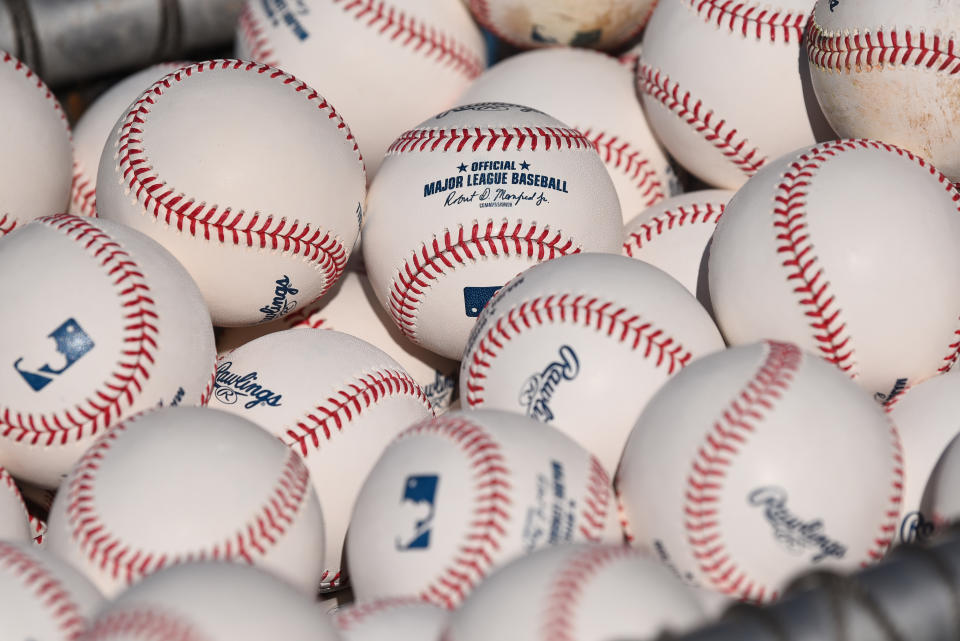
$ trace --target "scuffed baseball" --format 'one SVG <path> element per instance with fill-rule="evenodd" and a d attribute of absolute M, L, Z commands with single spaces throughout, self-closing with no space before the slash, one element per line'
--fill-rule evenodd
<path fill-rule="evenodd" d="M 72 154 L 70 129 L 57 98 L 35 73 L 23 63 L 8 53 L 0 50 L 0 95 L 3 99 L 3 116 L 5 123 L 0 133 L 0 236 L 36 218 L 61 213 L 66 210 L 70 195 Z"/>
<path fill-rule="evenodd" d="M 519 415 L 496 411 L 453 412 L 422 422 L 403 432 L 388 446 L 366 480 L 355 503 L 346 542 L 347 562 L 355 595 L 360 601 L 399 596 L 413 596 L 453 609 L 493 568 L 540 547 L 571 542 L 615 542 L 621 537 L 608 476 L 596 459 L 560 432 Z"/>
<path fill-rule="evenodd" d="M 448 610 L 415 597 L 397 597 L 364 602 L 356 602 L 335 611 L 332 615 L 333 621 L 343 641 L 381 641 L 388 638 L 398 641 L 439 641 L 449 618 Z"/>
<path fill-rule="evenodd" d="M 653 639 L 666 632 L 680 633 L 696 627 L 707 619 L 693 593 L 664 566 L 637 550 L 622 546 L 582 545 L 559 546 L 535 551 L 498 570 L 482 583 L 451 616 L 444 638 L 448 641 L 485 641 L 491 639 L 575 639 L 579 641 L 606 641 L 614 639 Z"/>
<path fill-rule="evenodd" d="M 708 246 L 725 207 L 735 192 L 722 190 L 704 190 L 679 195 L 661 202 L 647 209 L 624 225 L 623 254 L 648 263 L 670 274 L 690 292 L 702 300 L 707 294 L 706 260 Z"/>
<path fill-rule="evenodd" d="M 591 50 L 567 48 L 552 48 L 523 53 L 500 62 L 481 75 L 457 101 L 461 104 L 495 101 L 526 105 L 548 113 L 583 133 L 597 147 L 616 189 L 624 221 L 628 220 L 677 191 L 676 178 L 664 154 L 649 127 L 636 97 L 631 69 L 614 58 Z"/>
<path fill-rule="evenodd" d="M 332 105 L 309 86 L 282 71 L 262 65 L 232 60 L 214 60 L 187 66 L 164 77 L 148 88 L 116 124 L 101 158 L 96 194 L 99 217 L 129 225 L 160 242 L 188 269 L 207 301 L 215 325 L 252 325 L 278 318 L 319 297 L 339 279 L 359 233 L 366 187 L 363 163 L 353 136 Z"/>
<path fill-rule="evenodd" d="M 156 641 L 160 640 L 259 641 L 274 639 L 289 641 L 340 641 L 340 637 L 319 605 L 287 583 L 259 569 L 226 563 L 201 562 L 181 565 L 158 572 L 124 592 L 98 612 L 84 641 Z"/>
<path fill-rule="evenodd" d="M 486 64 L 486 49 L 483 36 L 459 0 L 391 0 L 374 3 L 348 0 L 299 0 L 295 3 L 247 0 L 238 23 L 236 52 L 238 58 L 257 61 L 284 69 L 322 91 L 339 109 L 358 139 L 371 179 L 377 172 L 385 152 L 397 135 L 452 104 L 465 87 L 482 72 Z"/>
<path fill-rule="evenodd" d="M 733 2 L 726 0 L 676 0 L 658 3 L 645 31 L 636 72 L 637 88 L 653 131 L 670 154 L 686 169 L 710 185 L 735 190 L 766 163 L 798 147 L 834 138 L 809 85 L 808 72 L 802 52 L 803 32 L 815 0 L 777 0 L 773 3 Z"/>
<path fill-rule="evenodd" d="M 107 427 L 137 412 L 160 405 L 199 405 L 207 403 L 215 365 L 213 332 L 203 298 L 188 274 L 167 251 L 146 236 L 117 223 L 62 214 L 37 220 L 0 239 L 0 271 L 12 275 L 30 264 L 30 288 L 13 277 L 0 281 L 0 294 L 11 308 L 30 310 L 29 314 L 7 314 L 2 325 L 14 339 L 0 343 L 0 359 L 9 364 L 0 370 L 0 464 L 16 477 L 48 488 L 56 487 L 75 461 Z"/>
<path fill-rule="evenodd" d="M 465 409 L 490 408 L 520 413 L 558 428 L 596 456 L 612 475 L 633 423 L 658 388 L 692 359 L 724 348 L 721 336 L 706 311 L 684 287 L 659 269 L 623 256 L 584 254 L 550 261 L 521 273 L 493 298 L 477 322 L 467 346 L 461 366 L 460 393 Z"/>
<path fill-rule="evenodd" d="M 789 343 L 766 342 L 736 347 L 696 360 L 660 389 L 640 416 L 624 450 L 616 485 L 631 543 L 655 554 L 684 580 L 752 603 L 776 600 L 785 583 L 801 572 L 817 569 L 852 570 L 883 557 L 899 522 L 904 466 L 896 430 L 879 405 L 831 365 Z"/>
<path fill-rule="evenodd" d="M 369 193 L 363 243 L 365 265 L 377 298 L 406 337 L 447 358 L 459 359 L 475 319 L 494 292 L 516 274 L 539 262 L 582 251 L 618 253 L 622 220 L 615 188 L 593 144 L 581 133 L 533 108 L 503 103 L 479 103 L 446 110 L 395 140 Z"/>
<path fill-rule="evenodd" d="M 333 589 L 341 586 L 341 553 L 351 510 L 362 483 L 388 443 L 402 430 L 433 414 L 422 388 L 398 363 L 373 345 L 339 331 L 303 328 L 271 333 L 220 357 L 211 408 L 224 410 L 253 421 L 281 440 L 304 461 L 324 511 L 326 549 L 321 588 Z"/>
<path fill-rule="evenodd" d="M 744 344 L 768 338 L 793 342 L 835 364 L 880 400 L 951 367 L 960 349 L 960 302 L 955 293 L 960 290 L 960 223 L 959 196 L 947 179 L 923 160 L 899 148 L 878 141 L 848 140 L 825 143 L 791 152 L 765 167 L 738 192 L 727 206 L 712 240 L 708 270 L 710 295 L 718 324 L 729 344 Z"/>
<path fill-rule="evenodd" d="M 408 340 L 391 320 L 389 315 L 378 302 L 367 277 L 360 273 L 348 271 L 326 296 L 311 305 L 298 309 L 285 317 L 272 322 L 250 327 L 225 329 L 218 339 L 218 348 L 221 355 L 262 336 L 279 331 L 296 328 L 330 329 L 348 333 L 381 349 L 398 363 L 419 383 L 433 408 L 439 412 L 448 409 L 454 394 L 459 363 L 439 356 Z"/>
<path fill-rule="evenodd" d="M 960 28 L 960 5 L 953 2 L 933 2 L 921 0 L 819 0 L 815 4 L 805 43 L 813 90 L 827 119 L 841 137 L 880 139 L 910 150 L 930 161 L 954 181 L 960 180 L 960 114 L 955 99 L 960 89 L 960 61 L 957 57 L 957 33 Z"/>
<path fill-rule="evenodd" d="M 4 638 L 13 640 L 76 641 L 87 631 L 91 619 L 104 602 L 103 597 L 91 583 L 67 563 L 29 544 L 0 540 L 0 619 Z"/>
<path fill-rule="evenodd" d="M 96 216 L 96 181 L 100 159 L 106 143 L 117 121 L 145 89 L 167 74 L 190 63 L 165 62 L 150 66 L 125 78 L 111 87 L 83 112 L 73 131 L 74 161 L 69 213 L 84 216 Z"/>
<path fill-rule="evenodd" d="M 75 465 L 53 502 L 47 535 L 48 549 L 80 570 L 106 595 L 111 598 L 148 575 L 170 565 L 203 560 L 217 560 L 255 565 L 279 576 L 312 596 L 319 586 L 324 565 L 324 521 L 308 472 L 300 457 L 250 420 L 209 408 L 161 408 L 121 422 L 97 440 Z"/>

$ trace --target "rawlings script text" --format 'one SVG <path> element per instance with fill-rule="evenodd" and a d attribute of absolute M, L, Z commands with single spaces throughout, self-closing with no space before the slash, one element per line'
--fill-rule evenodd
<path fill-rule="evenodd" d="M 263 386 L 258 380 L 258 375 L 256 371 L 243 374 L 234 373 L 230 370 L 233 365 L 231 361 L 222 361 L 217 368 L 215 383 L 215 397 L 224 404 L 235 404 L 238 400 L 247 399 L 244 405 L 245 409 L 251 409 L 259 405 L 280 406 L 282 395 Z"/>
<path fill-rule="evenodd" d="M 559 360 L 550 363 L 542 372 L 531 375 L 523 384 L 519 398 L 520 405 L 524 408 L 527 415 L 542 422 L 549 422 L 555 417 L 548 405 L 558 385 L 562 380 L 573 380 L 579 372 L 580 368 L 578 357 L 573 349 L 566 344 L 559 348 Z"/>
<path fill-rule="evenodd" d="M 787 492 L 779 487 L 768 486 L 755 489 L 748 496 L 748 503 L 752 506 L 762 507 L 764 516 L 773 529 L 775 538 L 792 554 L 799 555 L 811 548 L 817 550 L 812 559 L 814 563 L 829 557 L 843 558 L 847 550 L 846 546 L 830 538 L 823 532 L 824 524 L 821 519 L 805 521 L 788 510 L 787 503 Z"/>

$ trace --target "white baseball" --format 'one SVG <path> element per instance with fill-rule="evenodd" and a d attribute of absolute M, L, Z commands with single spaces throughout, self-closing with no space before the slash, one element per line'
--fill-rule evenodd
<path fill-rule="evenodd" d="M 76 641 L 87 631 L 90 620 L 104 601 L 103 597 L 92 584 L 73 568 L 59 559 L 27 543 L 17 543 L 0 540 L 0 620 L 3 626 L 3 638 L 13 640 Z"/>
<path fill-rule="evenodd" d="M 880 139 L 910 150 L 930 161 L 954 181 L 960 180 L 960 119 L 954 99 L 960 90 L 960 58 L 957 54 L 957 32 L 960 27 L 960 5 L 953 2 L 932 2 L 925 0 L 818 0 L 808 29 L 806 45 L 813 89 L 827 119 L 840 136 Z"/>
<path fill-rule="evenodd" d="M 32 219 L 65 212 L 70 194 L 72 153 L 70 130 L 66 118 L 56 97 L 35 73 L 23 63 L 4 51 L 0 51 L 0 94 L 3 98 L 3 116 L 5 124 L 0 132 L 0 192 L 3 196 L 0 205 L 0 237 Z"/>
<path fill-rule="evenodd" d="M 837 365 L 880 400 L 951 367 L 960 351 L 960 252 L 959 196 L 946 178 L 918 157 L 883 142 L 838 140 L 793 152 L 769 164 L 743 187 L 728 204 L 712 240 L 708 269 L 711 300 L 719 327 L 730 344 L 741 344 L 769 338 L 793 342 Z"/>
<path fill-rule="evenodd" d="M 312 596 L 318 587 L 323 569 L 324 525 L 317 496 L 310 483 L 309 473 L 299 456 L 249 420 L 209 408 L 177 408 L 156 409 L 115 425 L 90 447 L 63 483 L 50 511 L 47 548 L 82 571 L 109 598 L 150 574 L 171 565 L 202 560 L 230 561 L 255 565 L 280 576 Z"/>
<path fill-rule="evenodd" d="M 459 0 L 299 0 L 295 3 L 278 0 L 247 0 L 239 20 L 236 49 L 238 58 L 253 60 L 282 68 L 318 88 L 336 105 L 358 139 L 371 177 L 375 175 L 389 145 L 399 134 L 438 111 L 451 107 L 459 94 L 485 67 L 486 50 L 482 35 Z"/>
<path fill-rule="evenodd" d="M 0 467 L 0 541 L 19 542 L 27 542 L 33 538 L 31 519 L 23 498 L 14 480 L 6 470 Z"/>
<path fill-rule="evenodd" d="M 26 264 L 30 266 L 28 287 L 20 277 L 0 281 L 0 296 L 11 309 L 30 310 L 30 314 L 6 314 L 2 328 L 16 339 L 0 343 L 0 359 L 8 365 L 0 369 L 0 464 L 16 477 L 52 489 L 93 441 L 110 425 L 137 412 L 159 405 L 204 405 L 209 397 L 215 363 L 215 349 L 210 319 L 199 291 L 185 270 L 159 244 L 121 224 L 63 214 L 37 220 L 0 239 L 0 272 L 21 275 Z"/>
<path fill-rule="evenodd" d="M 637 88 L 653 130 L 672 156 L 685 168 L 709 184 L 726 189 L 736 189 L 768 161 L 798 147 L 833 137 L 810 89 L 805 89 L 807 70 L 799 65 L 804 29 L 815 0 L 779 0 L 774 4 L 720 0 L 676 0 L 658 3 L 645 31 L 637 74 Z"/>
<path fill-rule="evenodd" d="M 952 371 L 923 382 L 895 398 L 888 412 L 902 439 L 905 477 L 903 502 L 900 525 L 897 534 L 896 543 L 926 542 L 934 534 L 935 526 L 934 514 L 921 512 L 921 504 L 928 481 L 941 456 L 960 431 L 960 372 Z"/>
<path fill-rule="evenodd" d="M 308 306 L 298 309 L 282 319 L 251 327 L 225 329 L 218 339 L 219 350 L 222 354 L 267 334 L 293 328 L 333 329 L 353 335 L 381 349 L 392 358 L 419 383 L 433 408 L 438 411 L 445 411 L 450 405 L 456 386 L 456 379 L 459 363 L 443 358 L 408 340 L 396 326 L 377 300 L 367 277 L 356 272 L 347 271 L 326 297 Z"/>
<path fill-rule="evenodd" d="M 364 167 L 352 134 L 331 105 L 312 88 L 275 68 L 240 61 L 214 60 L 187 66 L 168 75 L 146 90 L 116 125 L 102 155 L 97 182 L 98 216 L 124 223 L 156 239 L 180 260 L 198 283 L 217 325 L 247 325 L 275 319 L 319 297 L 339 279 L 359 232 L 365 189 Z"/>
<path fill-rule="evenodd" d="M 243 416 L 269 431 L 302 457 L 324 510 L 326 549 L 324 556 L 326 565 L 320 582 L 323 589 L 333 589 L 341 585 L 341 552 L 351 510 L 362 483 L 388 443 L 403 429 L 433 414 L 421 387 L 398 363 L 374 346 L 345 333 L 301 328 L 273 333 L 255 340 L 220 358 L 211 407 Z"/>
<path fill-rule="evenodd" d="M 489 30 L 507 42 L 521 48 L 557 46 L 588 47 L 600 49 L 614 49 L 627 42 L 640 32 L 649 18 L 657 0 L 594 0 L 587 2 L 576 0 L 466 0 L 477 20 Z"/>
<path fill-rule="evenodd" d="M 268 639 L 288 641 L 341 641 L 324 610 L 309 596 L 302 594 L 285 582 L 256 568 L 224 563 L 200 562 L 181 565 L 158 572 L 124 592 L 98 612 L 84 641 L 260 641 Z"/>
<path fill-rule="evenodd" d="M 628 67 L 614 58 L 591 50 L 567 48 L 551 48 L 523 53 L 500 62 L 481 75 L 458 100 L 460 104 L 497 101 L 526 105 L 548 113 L 582 132 L 597 148 L 610 174 L 620 202 L 623 219 L 627 220 L 669 196 L 675 189 L 675 177 L 663 152 L 654 138 L 635 94 L 633 75 Z"/>
<path fill-rule="evenodd" d="M 152 84 L 169 73 L 188 64 L 171 62 L 157 64 L 138 71 L 115 84 L 100 96 L 83 112 L 73 131 L 74 160 L 73 167 L 73 178 L 68 213 L 85 216 L 96 216 L 96 182 L 99 164 L 104 147 L 118 119 L 122 117 L 133 102 Z"/>
<path fill-rule="evenodd" d="M 670 274 L 691 293 L 703 298 L 707 291 L 706 264 L 707 248 L 726 205 L 735 192 L 722 190 L 703 190 L 679 195 L 661 202 L 645 210 L 624 225 L 623 254 L 648 263 Z"/>
<path fill-rule="evenodd" d="M 381 641 L 388 639 L 399 641 L 439 641 L 450 616 L 449 610 L 414 597 L 397 597 L 364 602 L 356 602 L 338 610 L 332 615 L 334 623 L 343 641 Z"/>
<path fill-rule="evenodd" d="M 581 641 L 607 641 L 613 639 L 651 639 L 668 632 L 679 633 L 693 628 L 707 619 L 691 590 L 654 559 L 637 550 L 622 546 L 596 545 L 564 545 L 536 551 L 498 570 L 482 583 L 452 615 L 444 641 L 485 641 L 491 639 L 567 639 Z"/>
<path fill-rule="evenodd" d="M 571 542 L 613 542 L 621 539 L 609 478 L 598 461 L 561 432 L 518 415 L 496 411 L 454 412 L 420 423 L 401 433 L 382 455 L 365 482 L 354 507 L 346 544 L 347 562 L 355 594 L 360 601 L 397 596 L 414 596 L 453 609 L 493 568 L 540 547 Z"/>
<path fill-rule="evenodd" d="M 488 305 L 471 335 L 461 367 L 460 392 L 466 409 L 491 408 L 520 413 L 558 428 L 600 459 L 607 471 L 613 475 L 627 436 L 641 410 L 658 388 L 693 359 L 724 347 L 721 335 L 705 310 L 682 285 L 657 268 L 623 256 L 588 254 L 563 258 L 531 268 L 511 281 Z M 602 429 L 597 426 L 598 413 L 602 413 Z"/>
<path fill-rule="evenodd" d="M 903 476 L 899 437 L 880 406 L 848 379 L 824 361 L 790 343 L 766 342 L 732 348 L 697 360 L 668 382 L 646 407 L 626 444 L 616 484 L 628 534 L 634 544 L 654 553 L 685 580 L 753 603 L 775 600 L 784 583 L 801 572 L 816 568 L 854 569 L 883 557 L 894 536 L 899 518 Z"/>
<path fill-rule="evenodd" d="M 494 291 L 518 273 L 538 262 L 581 251 L 618 253 L 623 223 L 614 186 L 594 146 L 584 135 L 536 109 L 503 103 L 478 103 L 446 111 L 403 134 L 393 143 L 366 200 L 369 218 L 364 229 L 363 248 L 366 267 L 377 297 L 406 337 L 445 357 L 459 359 L 474 321 Z"/>

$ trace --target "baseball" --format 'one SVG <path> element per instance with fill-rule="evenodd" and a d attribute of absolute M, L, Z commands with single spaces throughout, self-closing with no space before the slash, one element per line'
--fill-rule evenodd
<path fill-rule="evenodd" d="M 834 138 L 810 90 L 805 92 L 805 65 L 798 66 L 805 25 L 815 0 L 779 0 L 775 5 L 717 0 L 675 0 L 658 3 L 645 31 L 636 72 L 637 87 L 651 127 L 668 151 L 682 166 L 712 186 L 736 190 L 764 164 L 795 148 Z"/>
<path fill-rule="evenodd" d="M 313 89 L 278 69 L 242 61 L 214 60 L 188 66 L 169 74 L 145 91 L 116 125 L 103 151 L 97 181 L 97 210 L 100 217 L 129 225 L 160 242 L 188 269 L 206 299 L 215 325 L 247 325 L 276 319 L 319 297 L 338 280 L 359 233 L 365 189 L 364 165 L 350 130 L 331 105 Z M 183 154 L 183 141 L 190 141 L 190 154 Z"/>
<path fill-rule="evenodd" d="M 247 0 L 239 21 L 236 47 L 237 57 L 282 68 L 318 88 L 338 107 L 357 138 L 371 177 L 375 175 L 388 147 L 398 134 L 436 113 L 453 105 L 458 95 L 486 66 L 486 48 L 481 34 L 465 7 L 457 0 L 392 0 L 386 1 L 326 0 Z"/>
<path fill-rule="evenodd" d="M 719 326 L 730 345 L 771 338 L 793 342 L 835 364 L 883 402 L 905 388 L 950 368 L 960 352 L 960 253 L 959 196 L 947 179 L 919 157 L 886 143 L 845 139 L 798 150 L 771 163 L 746 184 L 728 204 L 712 242 L 708 269 L 711 300 Z"/>
<path fill-rule="evenodd" d="M 621 537 L 609 478 L 598 461 L 562 433 L 518 415 L 496 411 L 452 412 L 410 427 L 389 445 L 366 479 L 355 504 L 347 537 L 346 555 L 356 598 L 366 600 L 397 596 L 415 596 L 452 610 L 493 568 L 540 547 L 571 542 L 615 542 Z"/>
<path fill-rule="evenodd" d="M 582 251 L 618 253 L 622 231 L 622 220 L 615 188 L 594 146 L 583 134 L 533 108 L 503 103 L 479 103 L 446 110 L 395 140 L 369 192 L 363 242 L 365 264 L 377 297 L 406 337 L 447 358 L 459 359 L 473 324 L 492 295 L 514 275 L 539 262 Z"/>
<path fill-rule="evenodd" d="M 326 548 L 324 556 L 326 565 L 321 578 L 323 590 L 341 586 L 341 553 L 351 508 L 365 478 L 389 442 L 402 430 L 433 414 L 421 386 L 395 361 L 374 346 L 342 332 L 303 328 L 277 332 L 257 339 L 220 358 L 211 406 L 252 420 L 282 441 L 303 459 L 324 510 Z"/>
<path fill-rule="evenodd" d="M 667 383 L 648 404 L 631 433 L 622 457 L 616 485 L 631 543 L 655 554 L 684 580 L 751 602 L 775 601 L 784 583 L 799 573 L 814 568 L 853 569 L 883 557 L 895 534 L 900 512 L 903 476 L 898 434 L 880 406 L 835 368 L 790 343 L 766 342 L 732 348 L 695 361 Z"/>
<path fill-rule="evenodd" d="M 960 5 L 954 2 L 919 0 L 818 0 L 815 5 L 807 33 L 806 51 L 810 67 L 812 85 L 823 112 L 834 129 L 843 137 L 878 139 L 908 149 L 933 163 L 953 181 L 960 180 L 960 116 L 954 100 L 960 89 L 960 62 L 956 54 L 956 33 L 960 25 Z"/>
<path fill-rule="evenodd" d="M 143 91 L 167 74 L 190 63 L 161 63 L 146 68 L 125 78 L 103 93 L 83 114 L 73 130 L 74 161 L 69 213 L 84 216 L 96 216 L 96 182 L 99 164 L 104 147 L 117 120 L 122 117 Z"/>
<path fill-rule="evenodd" d="M 705 617 L 692 592 L 663 565 L 637 550 L 622 546 L 580 544 L 558 546 L 533 552 L 494 572 L 452 615 L 444 639 L 450 641 L 485 641 L 491 639 L 575 639 L 579 641 L 605 641 L 613 639 L 653 639 L 667 632 L 677 633 L 691 629 L 704 621 Z"/>
<path fill-rule="evenodd" d="M 924 490 L 919 511 L 925 518 L 932 522 L 935 528 L 941 530 L 947 526 L 960 520 L 960 500 L 956 497 L 955 489 L 960 483 L 960 435 L 954 437 L 940 457 L 928 480 Z M 936 532 L 924 531 L 926 537 Z"/>
<path fill-rule="evenodd" d="M 0 541 L 21 542 L 30 541 L 33 537 L 31 522 L 31 518 L 28 512 L 23 498 L 14 480 L 7 471 L 0 467 Z"/>
<path fill-rule="evenodd" d="M 332 329 L 350 334 L 382 350 L 393 359 L 417 381 L 433 408 L 438 411 L 445 411 L 453 400 L 459 363 L 439 356 L 408 340 L 379 303 L 366 276 L 349 270 L 324 298 L 308 306 L 298 309 L 285 317 L 272 322 L 250 327 L 226 329 L 218 339 L 219 351 L 223 354 L 255 339 L 277 331 L 296 328 Z"/>
<path fill-rule="evenodd" d="M 50 488 L 56 487 L 75 461 L 106 428 L 135 413 L 159 405 L 202 405 L 208 400 L 215 366 L 215 349 L 210 319 L 199 291 L 184 269 L 157 243 L 127 227 L 107 221 L 62 214 L 33 221 L 0 240 L 0 272 L 17 275 L 29 264 L 29 288 L 18 277 L 0 280 L 0 296 L 11 309 L 29 310 L 29 314 L 5 314 L 2 327 L 13 339 L 0 343 L 0 361 L 9 364 L 0 369 L 0 465 L 19 479 Z"/>
<path fill-rule="evenodd" d="M 449 610 L 414 597 L 398 597 L 364 602 L 356 602 L 337 610 L 331 617 L 343 641 L 382 641 L 387 638 L 397 641 L 439 641 L 449 618 Z"/>
<path fill-rule="evenodd" d="M 287 583 L 259 569 L 226 563 L 196 562 L 166 569 L 148 577 L 99 610 L 83 641 L 262 641 L 266 639 L 289 641 L 341 641 L 326 614 L 310 597 L 299 592 Z"/>
<path fill-rule="evenodd" d="M 324 524 L 317 498 L 302 458 L 250 421 L 228 413 L 204 408 L 165 408 L 136 416 L 112 427 L 86 451 L 63 483 L 50 511 L 47 548 L 82 571 L 109 599 L 148 575 L 170 565 L 207 560 L 253 564 L 276 574 L 309 595 L 316 593 L 324 565 Z"/>
<path fill-rule="evenodd" d="M 657 0 L 595 0 L 588 2 L 573 0 L 466 0 L 477 21 L 504 40 L 520 48 L 557 46 L 588 47 L 599 49 L 614 49 L 630 40 L 640 32 L 650 15 Z"/>
<path fill-rule="evenodd" d="M 735 192 L 722 190 L 705 190 L 682 194 L 666 200 L 645 210 L 626 224 L 624 230 L 623 254 L 648 263 L 664 271 L 681 283 L 687 290 L 702 300 L 708 296 L 708 285 L 706 273 L 707 248 L 726 205 Z"/>
<path fill-rule="evenodd" d="M 615 186 L 624 220 L 631 218 L 670 195 L 677 188 L 675 176 L 647 123 L 635 93 L 631 71 L 615 58 L 590 50 L 566 48 L 551 48 L 523 53 L 493 66 L 478 78 L 459 99 L 460 104 L 497 101 L 526 105 L 544 111 L 583 133 L 597 148 Z"/>
<path fill-rule="evenodd" d="M 0 238 L 18 226 L 39 217 L 61 213 L 66 209 L 70 194 L 72 153 L 70 128 L 60 105 L 55 96 L 36 74 L 20 61 L 4 51 L 0 51 L 0 93 L 2 97 L 4 125 L 0 131 Z"/>
<path fill-rule="evenodd" d="M 0 540 L 0 619 L 3 623 L 3 638 L 13 640 L 76 641 L 87 631 L 90 620 L 104 602 L 103 597 L 91 583 L 69 565 L 29 544 Z"/>
<path fill-rule="evenodd" d="M 953 371 L 927 380 L 897 396 L 888 406 L 890 419 L 895 424 L 902 439 L 905 478 L 901 519 L 896 539 L 897 543 L 925 542 L 934 535 L 935 525 L 933 515 L 920 510 L 923 494 L 929 479 L 941 455 L 960 430 L 956 419 L 960 412 L 960 372 Z"/>
<path fill-rule="evenodd" d="M 460 392 L 465 409 L 491 408 L 520 413 L 560 429 L 597 457 L 612 475 L 630 430 L 647 401 L 664 382 L 695 358 L 724 348 L 720 334 L 705 310 L 681 284 L 651 265 L 622 256 L 585 254 L 563 258 L 534 267 L 517 276 L 493 299 L 479 319 L 467 345 L 461 367 Z M 603 415 L 603 429 L 597 427 L 598 411 Z"/>

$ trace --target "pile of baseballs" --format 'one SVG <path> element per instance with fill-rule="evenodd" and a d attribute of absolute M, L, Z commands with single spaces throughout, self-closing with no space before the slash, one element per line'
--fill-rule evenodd
<path fill-rule="evenodd" d="M 775 5 L 704 0 L 384 0 L 246 1 L 234 51 L 219 59 L 162 63 L 121 78 L 76 119 L 32 70 L 0 51 L 0 295 L 0 561 L 0 637 L 81 641 L 248 640 L 413 641 L 650 639 L 695 630 L 735 603 L 773 603 L 806 571 L 850 572 L 880 560 L 896 545 L 926 542 L 960 516 L 960 424 L 960 234 L 960 56 L 960 3 L 913 0 L 780 0 Z"/>

